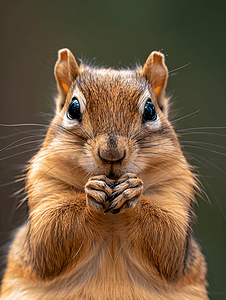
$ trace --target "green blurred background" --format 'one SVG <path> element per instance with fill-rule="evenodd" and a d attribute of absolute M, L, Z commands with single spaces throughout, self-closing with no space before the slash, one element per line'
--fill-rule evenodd
<path fill-rule="evenodd" d="M 55 93 L 55 83 L 52 69 L 57 58 L 57 50 L 64 47 L 69 47 L 76 57 L 94 59 L 105 66 L 124 67 L 134 65 L 137 60 L 143 64 L 151 51 L 163 49 L 169 71 L 191 62 L 189 66 L 171 73 L 167 89 L 168 93 L 173 94 L 174 109 L 178 118 L 199 110 L 192 118 L 188 118 L 177 124 L 176 129 L 200 127 L 220 127 L 225 126 L 226 99 L 225 95 L 226 69 L 225 57 L 226 1 L 208 1 L 142 0 L 138 1 L 118 0 L 113 1 L 99 0 L 94 1 L 78 0 L 53 1 L 47 0 L 29 1 L 1 0 L 0 5 L 1 38 L 0 55 L 1 64 L 0 71 L 0 123 L 6 124 L 23 123 L 46 123 L 38 112 L 52 113 L 54 107 L 52 97 Z M 195 131 L 208 133 L 182 136 L 180 140 L 186 140 L 202 142 L 198 144 L 191 143 L 185 150 L 194 154 L 198 160 L 190 160 L 191 163 L 197 166 L 206 192 L 210 198 L 211 204 L 201 199 L 196 207 L 197 220 L 194 230 L 206 256 L 208 264 L 208 275 L 210 299 L 226 299 L 226 210 L 225 192 L 226 178 L 225 139 L 226 129 L 201 129 Z M 11 239 L 9 233 L 25 219 L 26 206 L 16 209 L 18 201 L 12 194 L 24 184 L 9 184 L 20 172 L 20 168 L 31 156 L 32 151 L 7 159 L 2 158 L 33 148 L 32 144 L 26 148 L 20 147 L 0 152 L 1 173 L 1 199 L 0 204 L 1 246 Z M 24 136 L 1 138 L 1 149 Z M 2 137 L 17 132 L 12 128 L 0 127 Z M 195 148 L 192 146 L 205 147 L 214 152 Z M 23 130 L 32 129 L 31 125 Z M 208 144 L 215 144 L 222 147 L 217 147 Z M 215 152 L 223 152 L 222 155 Z M 215 132 L 219 135 L 210 134 Z"/>

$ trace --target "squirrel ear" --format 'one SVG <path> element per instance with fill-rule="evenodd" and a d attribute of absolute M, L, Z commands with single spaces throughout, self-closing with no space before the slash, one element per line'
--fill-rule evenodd
<path fill-rule="evenodd" d="M 153 89 L 153 91 L 157 99 L 159 106 L 163 111 L 167 111 L 167 105 L 165 97 L 165 89 L 167 84 L 168 74 L 168 70 L 165 64 L 165 58 L 163 54 L 161 52 L 153 51 L 149 56 L 146 61 L 145 65 L 144 65 L 142 74 L 150 83 Z"/>
<path fill-rule="evenodd" d="M 69 89 L 72 83 L 79 74 L 79 68 L 77 63 L 73 55 L 69 49 L 64 48 L 58 51 L 58 59 L 55 65 L 54 72 L 55 77 L 57 84 L 59 95 L 58 103 L 57 104 L 58 108 L 62 109 L 63 106 Z"/>

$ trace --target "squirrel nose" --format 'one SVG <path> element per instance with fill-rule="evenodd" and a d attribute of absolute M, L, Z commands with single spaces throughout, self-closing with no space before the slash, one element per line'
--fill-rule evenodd
<path fill-rule="evenodd" d="M 124 158 L 126 154 L 126 150 L 122 149 L 103 149 L 102 147 L 98 149 L 98 154 L 101 159 L 102 160 L 108 163 L 115 164 L 121 162 Z"/>
<path fill-rule="evenodd" d="M 122 137 L 109 135 L 107 136 L 101 137 L 98 144 L 99 144 L 98 149 L 98 155 L 101 160 L 111 164 L 115 164 L 120 162 L 124 159 L 126 155 L 126 151 L 125 142 L 124 142 Z"/>

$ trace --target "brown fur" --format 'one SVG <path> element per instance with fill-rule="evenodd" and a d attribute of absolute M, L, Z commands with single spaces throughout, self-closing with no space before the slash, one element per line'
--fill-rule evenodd
<path fill-rule="evenodd" d="M 168 74 L 163 54 L 154 51 L 148 58 L 143 68 L 139 66 L 133 70 L 118 70 L 91 67 L 81 64 L 79 68 L 70 50 L 64 49 L 59 52 L 59 57 L 55 67 L 55 73 L 59 94 L 56 105 L 56 114 L 50 126 L 42 147 L 32 160 L 27 175 L 26 189 L 28 194 L 29 214 L 28 220 L 17 232 L 8 254 L 8 264 L 3 281 L 1 299 L 62 299 L 66 300 L 91 299 L 95 300 L 208 299 L 206 288 L 206 263 L 199 246 L 194 237 L 191 226 L 193 217 L 193 204 L 195 200 L 196 179 L 183 155 L 175 132 L 168 119 L 168 100 L 165 95 Z M 81 121 L 69 120 L 66 115 L 73 96 L 79 100 L 82 117 Z M 157 121 L 143 122 L 144 105 L 150 96 L 158 115 Z"/>

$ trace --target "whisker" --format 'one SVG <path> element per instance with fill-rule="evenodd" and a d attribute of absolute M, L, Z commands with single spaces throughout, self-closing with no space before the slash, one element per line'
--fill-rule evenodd
<path fill-rule="evenodd" d="M 140 170 L 146 177 L 148 180 L 148 177 L 144 170 L 139 166 L 138 165 L 133 162 L 135 161 L 131 162 L 133 163 L 134 166 L 135 164 L 135 168 L 136 166 L 139 170 L 140 168 Z M 137 161 L 139 164 L 139 160 L 134 160 Z"/>
<path fill-rule="evenodd" d="M 32 137 L 26 137 L 24 138 L 23 138 L 12 143 L 1 149 L 0 148 L 0 152 L 5 151 L 11 150 L 16 148 L 19 147 L 34 143 L 38 143 L 43 142 L 43 139 L 39 140 L 41 139 L 37 140 L 29 141 L 25 143 L 23 143 L 13 146 L 12 145 L 17 143 L 17 142 L 30 138 L 34 138 Z"/>
<path fill-rule="evenodd" d="M 182 66 L 172 70 L 164 73 L 164 74 L 160 76 L 153 82 L 152 81 L 151 88 L 152 86 L 152 90 L 153 92 L 153 87 L 156 82 L 161 78 L 167 74 L 170 74 L 174 72 L 184 68 L 191 64 L 193 62 L 190 62 Z M 157 68 L 157 65 L 156 64 L 155 70 L 153 72 L 154 74 Z"/>
<path fill-rule="evenodd" d="M 189 160 L 192 159 L 196 160 L 196 161 L 205 167 L 207 168 L 209 167 L 200 160 L 194 157 L 193 158 L 193 153 L 186 151 L 184 151 L 184 153 Z"/>
<path fill-rule="evenodd" d="M 48 173 L 52 170 L 58 166 L 70 161 L 74 161 L 73 160 L 77 158 L 71 158 L 72 159 L 64 160 L 64 161 L 57 164 L 56 164 L 47 170 L 35 183 L 35 185 Z M 78 160 L 80 158 L 78 157 L 77 157 Z"/>
<path fill-rule="evenodd" d="M 19 155 L 20 155 L 34 151 L 36 151 L 40 149 L 36 147 L 36 148 L 29 149 L 24 151 L 22 151 L 18 153 L 14 154 L 1 158 L 0 157 L 0 161 L 2 161 L 10 158 L 15 157 Z"/>
<path fill-rule="evenodd" d="M 39 64 L 53 71 L 53 68 L 50 67 L 44 64 L 39 61 L 37 61 Z"/>
<path fill-rule="evenodd" d="M 221 136 L 226 137 L 226 135 L 218 133 L 208 132 L 187 132 L 183 133 L 179 133 L 179 137 L 182 136 L 194 134 L 201 134 L 208 135 Z M 175 131 L 178 132 L 178 131 L 179 130 Z"/>
<path fill-rule="evenodd" d="M 184 119 L 186 119 L 192 116 L 193 118 L 195 114 L 201 111 L 200 110 L 200 109 L 197 110 L 191 113 L 179 118 L 175 120 L 173 120 L 172 119 L 171 124 L 176 123 L 178 123 L 178 121 L 184 121 Z"/>
<path fill-rule="evenodd" d="M 226 175 L 226 172 L 225 172 L 219 167 L 215 164 L 211 162 L 203 157 L 194 153 L 192 153 L 192 155 L 197 157 L 203 160 L 212 165 L 219 170 L 225 175 Z"/>
<path fill-rule="evenodd" d="M 45 127 L 49 128 L 49 125 L 42 124 L 38 123 L 23 123 L 19 124 L 0 124 L 0 126 L 5 127 L 17 127 L 32 126 L 38 126 Z"/>
<path fill-rule="evenodd" d="M 125 240 L 124 240 L 121 245 L 116 255 L 115 261 L 113 265 L 114 268 L 115 266 L 117 261 L 119 257 L 120 253 L 121 252 L 123 247 L 125 243 Z"/>
<path fill-rule="evenodd" d="M 32 136 L 40 136 L 37 134 L 35 134 L 35 132 L 39 132 L 43 130 L 46 134 L 46 130 L 42 129 L 31 130 L 23 131 L 17 129 L 17 128 L 13 128 L 17 131 L 18 131 L 18 132 L 11 134 L 3 136 L 0 137 L 1 140 L 8 138 L 9 138 L 20 135 L 25 134 L 30 134 Z M 42 136 L 42 134 L 39 135 Z M 44 133 L 43 136 L 45 136 Z"/>
<path fill-rule="evenodd" d="M 212 129 L 210 130 L 215 129 L 226 129 L 226 127 L 196 127 L 192 128 L 188 128 L 177 130 L 178 131 L 186 131 L 193 130 L 208 129 Z"/>
<path fill-rule="evenodd" d="M 81 249 L 84 243 L 85 242 L 82 242 L 79 248 L 76 253 L 71 259 L 72 260 L 77 256 Z"/>
<path fill-rule="evenodd" d="M 52 157 L 52 152 L 55 152 L 56 155 L 57 151 L 59 153 L 66 150 L 65 149 L 64 147 L 61 148 L 55 149 L 51 149 L 51 152 L 47 154 L 47 153 L 42 154 L 44 155 L 37 155 L 39 156 L 35 159 L 33 159 L 32 163 L 38 162 L 39 161 L 43 159 L 44 158 L 42 157 L 47 158 L 49 154 L 50 157 Z M 82 150 L 84 149 L 80 147 L 80 148 L 76 145 L 76 151 Z M 67 147 L 67 150 L 75 150 L 74 148 Z M 79 159 L 81 157 L 77 156 L 79 157 L 75 157 L 72 159 L 77 159 L 75 158 Z"/>
<path fill-rule="evenodd" d="M 226 221 L 226 216 L 224 211 L 214 191 L 211 186 L 208 182 L 204 177 L 201 178 L 204 180 L 205 184 L 209 189 L 213 196 L 218 206 L 218 208 L 219 208 L 222 215 L 225 221 Z M 209 203 L 211 203 L 209 197 L 208 198 Z"/>
<path fill-rule="evenodd" d="M 226 147 L 219 145 L 211 143 L 199 141 L 188 141 L 182 140 L 181 143 L 188 143 L 201 144 L 205 145 L 212 146 L 224 149 L 226 149 Z"/>
<path fill-rule="evenodd" d="M 86 172 L 88 173 L 84 176 L 84 180 L 86 180 L 88 176 L 89 176 L 93 175 L 89 172 Z"/>
<path fill-rule="evenodd" d="M 210 149 L 202 147 L 190 145 L 186 145 L 185 143 L 185 147 L 193 148 L 198 149 L 204 150 L 214 153 L 226 156 L 226 154 L 221 152 L 220 152 Z"/>

